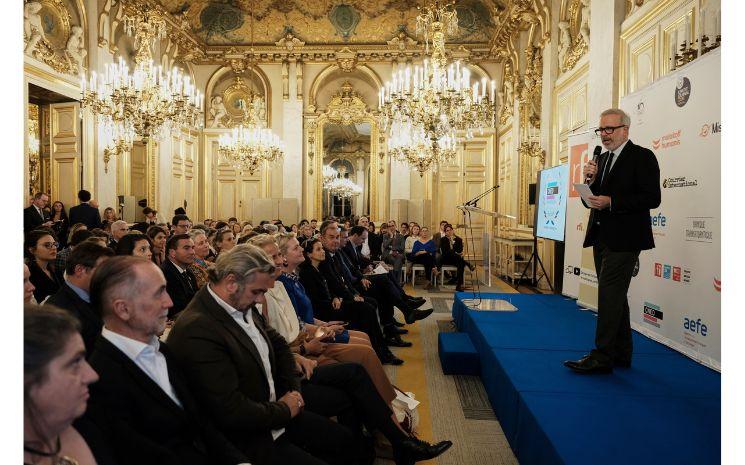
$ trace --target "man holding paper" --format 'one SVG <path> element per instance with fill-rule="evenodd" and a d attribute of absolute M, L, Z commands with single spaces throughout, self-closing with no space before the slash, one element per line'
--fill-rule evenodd
<path fill-rule="evenodd" d="M 605 151 L 598 159 L 589 161 L 583 171 L 593 195 L 588 196 L 582 200 L 585 206 L 592 209 L 583 247 L 592 246 L 598 281 L 598 318 L 596 330 L 595 347 L 590 354 L 577 361 L 565 361 L 564 365 L 576 372 L 590 374 L 612 372 L 613 367 L 630 367 L 632 355 L 632 342 L 627 295 L 634 268 L 641 251 L 655 248 L 650 221 L 650 209 L 657 208 L 661 203 L 660 174 L 659 166 L 653 151 L 637 145 L 628 139 L 630 117 L 621 109 L 608 109 L 601 114 L 599 127 L 595 131 L 601 138 Z"/>

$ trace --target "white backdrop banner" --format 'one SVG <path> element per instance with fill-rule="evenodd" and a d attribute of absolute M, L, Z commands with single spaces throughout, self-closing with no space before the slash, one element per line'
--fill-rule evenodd
<path fill-rule="evenodd" d="M 721 250 L 720 236 L 721 202 L 721 88 L 720 84 L 721 64 L 720 53 L 719 48 L 645 88 L 621 98 L 621 106 L 631 117 L 630 139 L 635 143 L 653 150 L 660 165 L 661 175 L 662 202 L 658 209 L 650 212 L 656 248 L 641 253 L 639 272 L 632 281 L 629 296 L 632 326 L 646 335 L 676 349 L 712 368 L 720 371 L 721 353 Z"/>

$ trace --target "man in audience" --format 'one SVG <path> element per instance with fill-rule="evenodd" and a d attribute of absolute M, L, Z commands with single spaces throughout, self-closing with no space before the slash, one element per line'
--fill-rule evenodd
<path fill-rule="evenodd" d="M 24 209 L 24 234 L 40 227 L 50 227 L 54 224 L 50 219 L 49 215 L 44 212 L 44 209 L 47 205 L 49 200 L 49 196 L 43 192 L 39 192 L 34 195 L 31 205 Z"/>
<path fill-rule="evenodd" d="M 92 229 L 101 227 L 101 220 L 99 210 L 90 204 L 91 198 L 91 193 L 86 190 L 80 190 L 78 193 L 78 197 L 80 204 L 71 208 L 70 207 L 69 216 L 70 225 L 73 225 L 77 223 L 82 223 L 86 225 L 88 229 Z"/>
<path fill-rule="evenodd" d="M 318 224 L 317 219 L 313 219 L 309 222 L 312 231 L 312 235 L 318 234 L 320 232 L 318 229 Z"/>
<path fill-rule="evenodd" d="M 57 273 L 59 279 L 62 281 L 66 266 L 67 260 L 69 256 L 76 246 L 94 235 L 92 232 L 86 229 L 82 229 L 77 231 L 76 231 L 71 235 L 69 245 L 57 254 L 54 264 L 55 266 L 55 273 Z"/>
<path fill-rule="evenodd" d="M 191 222 L 188 216 L 184 214 L 178 214 L 173 217 L 171 225 L 172 225 L 172 235 L 181 234 L 187 234 L 191 228 Z"/>
<path fill-rule="evenodd" d="M 371 264 L 371 258 L 370 260 L 371 252 L 368 238 L 366 238 L 364 242 L 358 247 L 359 252 L 364 259 L 363 264 L 366 266 Z M 370 228 L 369 227 L 369 218 L 365 216 L 361 216 L 357 221 L 357 226 L 362 226 L 366 229 Z"/>
<path fill-rule="evenodd" d="M 91 285 L 92 304 L 102 315 L 104 323 L 89 362 L 101 379 L 90 388 L 91 396 L 86 417 L 94 421 L 108 438 L 114 457 L 120 464 L 175 465 L 225 465 L 248 464 L 248 459 L 201 415 L 184 377 L 165 344 L 158 341 L 165 328 L 167 312 L 172 303 L 166 291 L 166 283 L 162 273 L 154 263 L 142 258 L 130 256 L 118 256 L 103 264 L 94 275 Z"/>
<path fill-rule="evenodd" d="M 100 333 L 103 324 L 98 313 L 91 307 L 89 293 L 91 279 L 97 267 L 115 253 L 111 249 L 94 242 L 82 242 L 71 252 L 67 260 L 64 283 L 56 293 L 49 297 L 46 303 L 68 311 L 79 319 L 81 323 L 81 333 L 87 354 L 90 354 L 95 340 Z"/>
<path fill-rule="evenodd" d="M 198 288 L 197 281 L 192 272 L 188 269 L 189 265 L 193 264 L 196 256 L 195 254 L 193 241 L 188 234 L 175 234 L 169 238 L 166 244 L 166 259 L 161 267 L 167 283 L 167 290 L 173 301 L 173 305 L 169 311 L 169 318 L 172 319 L 188 305 Z"/>
<path fill-rule="evenodd" d="M 111 224 L 111 239 L 108 244 L 108 245 L 112 250 L 116 250 L 117 245 L 119 241 L 123 237 L 129 233 L 130 229 L 126 222 L 122 220 L 117 220 Z"/>
<path fill-rule="evenodd" d="M 316 367 L 315 362 L 292 354 L 286 341 L 267 324 L 254 305 L 274 283 L 274 263 L 260 248 L 247 244 L 238 246 L 220 257 L 210 272 L 210 283 L 203 287 L 175 324 L 169 336 L 169 345 L 180 359 L 197 395 L 220 429 L 257 464 L 321 464 L 320 456 L 329 463 L 354 464 L 360 449 L 358 441 L 344 425 L 352 425 L 355 420 L 349 418 L 350 407 L 371 431 L 378 429 L 393 446 L 395 462 L 408 464 L 437 456 L 452 445 L 448 440 L 434 445 L 406 436 L 391 419 L 389 409 L 360 365 L 351 363 Z M 323 416 L 337 416 L 336 423 Z M 297 364 L 304 376 L 298 377 Z"/>
<path fill-rule="evenodd" d="M 145 217 L 144 221 L 136 223 L 132 228 L 133 230 L 141 231 L 144 235 L 150 226 L 157 225 L 157 211 L 150 207 L 146 207 L 141 211 Z"/>
<path fill-rule="evenodd" d="M 404 253 L 405 251 L 405 238 L 403 234 L 404 226 L 408 223 L 402 223 L 401 228 L 402 232 L 397 231 L 395 225 L 395 221 L 390 220 L 383 234 L 385 222 L 381 227 L 381 235 L 383 235 L 382 250 L 382 257 L 385 262 L 393 267 L 390 273 L 395 282 L 400 284 L 402 281 L 402 270 L 405 259 Z"/>

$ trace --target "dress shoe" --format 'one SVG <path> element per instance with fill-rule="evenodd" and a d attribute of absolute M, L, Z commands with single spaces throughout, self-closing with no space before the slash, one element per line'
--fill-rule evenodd
<path fill-rule="evenodd" d="M 413 344 L 410 342 L 405 341 L 401 339 L 400 335 L 397 334 L 393 335 L 389 335 L 385 337 L 385 342 L 387 346 L 400 347 L 411 347 Z"/>
<path fill-rule="evenodd" d="M 426 299 L 421 298 L 423 299 L 406 299 L 406 302 L 409 308 L 413 310 L 414 309 L 416 309 L 420 307 L 426 303 Z"/>
<path fill-rule="evenodd" d="M 379 358 L 382 364 L 395 365 L 401 365 L 405 362 L 397 357 L 389 350 L 387 350 L 379 356 Z"/>
<path fill-rule="evenodd" d="M 565 361 L 564 365 L 569 368 L 578 373 L 587 374 L 605 374 L 612 373 L 613 369 L 613 365 L 611 364 L 603 363 L 588 355 L 577 361 Z"/>
<path fill-rule="evenodd" d="M 408 302 L 417 303 L 421 302 L 422 304 L 426 302 L 426 299 L 422 297 L 417 297 L 406 295 L 405 294 L 405 298 Z"/>
<path fill-rule="evenodd" d="M 425 310 L 412 310 L 404 314 L 406 323 L 411 324 L 419 320 L 423 319 L 427 317 L 433 313 L 433 309 L 432 308 Z"/>
<path fill-rule="evenodd" d="M 401 327 L 405 326 L 405 324 L 399 321 L 394 318 L 393 323 L 395 326 L 400 328 Z"/>
<path fill-rule="evenodd" d="M 452 442 L 448 440 L 439 442 L 433 445 L 426 442 L 415 437 L 412 437 L 393 446 L 393 451 L 394 461 L 396 465 L 412 465 L 418 461 L 431 459 L 440 455 L 452 446 Z"/>
<path fill-rule="evenodd" d="M 391 332 L 392 333 L 401 335 L 403 334 L 407 334 L 410 332 L 406 329 L 397 327 L 398 326 L 392 325 Z"/>

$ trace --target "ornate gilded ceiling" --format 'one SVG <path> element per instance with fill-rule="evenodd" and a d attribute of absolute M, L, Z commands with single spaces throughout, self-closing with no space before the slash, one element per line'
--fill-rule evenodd
<path fill-rule="evenodd" d="M 385 44 L 405 30 L 405 35 L 415 40 L 417 5 L 421 5 L 423 1 L 399 0 L 158 0 L 161 5 L 186 27 L 204 46 L 226 46 L 273 45 L 290 34 L 307 45 L 348 45 Z M 487 43 L 494 36 L 496 13 L 504 8 L 500 0 L 457 0 L 456 5 L 460 28 L 458 36 L 447 41 L 451 43 L 470 44 Z"/>

